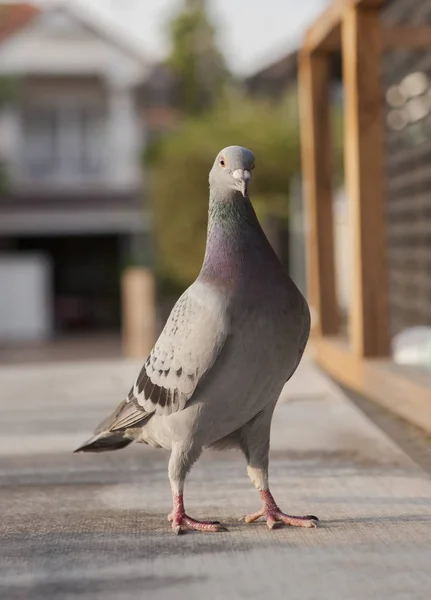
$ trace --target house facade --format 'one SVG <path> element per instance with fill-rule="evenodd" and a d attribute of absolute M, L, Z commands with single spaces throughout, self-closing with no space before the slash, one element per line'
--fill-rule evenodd
<path fill-rule="evenodd" d="M 43 9 L 13 4 L 3 16 L 0 28 L 0 163 L 2 167 L 0 198 L 0 282 L 4 299 L 0 306 L 0 341 L 42 339 L 75 331 L 115 330 L 119 328 L 121 310 L 120 275 L 126 265 L 145 262 L 148 258 L 150 221 L 145 205 L 145 184 L 141 158 L 146 139 L 145 127 L 137 101 L 137 92 L 149 76 L 151 67 L 142 52 L 119 31 L 103 25 L 99 19 L 70 3 Z M 23 329 L 23 312 L 33 314 L 31 326 Z M 24 293 L 27 306 L 21 306 Z"/>

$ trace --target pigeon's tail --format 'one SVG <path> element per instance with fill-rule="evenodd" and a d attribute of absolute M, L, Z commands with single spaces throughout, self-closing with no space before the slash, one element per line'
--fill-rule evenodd
<path fill-rule="evenodd" d="M 119 450 L 129 445 L 133 440 L 127 438 L 120 432 L 114 432 L 104 431 L 106 432 L 99 433 L 95 435 L 74 451 L 75 453 L 82 452 L 101 452 Z"/>
<path fill-rule="evenodd" d="M 100 452 L 117 450 L 128 446 L 134 439 L 133 435 L 127 436 L 127 430 L 133 428 L 139 428 L 152 416 L 141 409 L 137 408 L 133 401 L 123 400 L 112 413 L 103 421 L 99 425 L 96 429 L 92 438 L 74 451 L 77 452 Z"/>

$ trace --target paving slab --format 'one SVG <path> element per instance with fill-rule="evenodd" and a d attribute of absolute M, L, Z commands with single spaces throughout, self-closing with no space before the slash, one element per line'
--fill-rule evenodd
<path fill-rule="evenodd" d="M 120 452 L 80 456 L 71 453 L 124 395 L 140 364 L 117 360 L 87 363 L 14 366 L 0 367 L 0 598 L 41 600 L 188 599 L 204 599 L 375 600 L 429 600 L 431 585 L 431 479 L 402 450 L 306 359 L 283 393 L 274 416 L 270 475 L 272 490 L 281 507 L 287 512 L 318 514 L 322 526 L 314 530 L 286 528 L 269 531 L 264 523 L 240 524 L 237 518 L 260 507 L 259 497 L 247 478 L 241 453 L 205 453 L 192 471 L 186 485 L 186 508 L 192 516 L 218 518 L 230 528 L 228 533 L 208 534 L 193 532 L 177 537 L 172 534 L 165 516 L 171 508 L 166 452 L 135 444 Z"/>

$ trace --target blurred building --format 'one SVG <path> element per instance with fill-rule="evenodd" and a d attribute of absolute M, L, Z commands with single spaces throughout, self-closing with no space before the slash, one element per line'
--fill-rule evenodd
<path fill-rule="evenodd" d="M 298 73 L 298 51 L 294 50 L 246 78 L 244 83 L 247 93 L 257 98 L 262 98 L 276 100 L 282 99 L 285 94 L 290 91 L 296 92 Z M 341 57 L 340 53 L 335 53 L 333 59 L 333 66 L 332 68 L 334 80 L 333 93 L 339 99 L 339 91 L 341 87 Z"/>
<path fill-rule="evenodd" d="M 125 266 L 145 260 L 148 250 L 149 219 L 144 202 L 141 156 L 146 142 L 145 120 L 138 104 L 140 90 L 150 76 L 152 67 L 143 53 L 119 30 L 106 26 L 95 15 L 72 3 L 64 3 L 43 9 L 28 4 L 0 5 L 0 284 L 2 289 L 0 305 L 0 341 L 15 339 L 43 339 L 56 334 L 82 330 L 93 331 L 118 328 L 120 323 L 120 273 Z"/>
<path fill-rule="evenodd" d="M 288 90 L 296 87 L 298 68 L 298 53 L 296 50 L 291 52 L 272 63 L 261 69 L 245 79 L 245 86 L 248 93 L 252 96 L 280 100 Z"/>
<path fill-rule="evenodd" d="M 177 80 L 168 65 L 161 63 L 155 65 L 152 69 L 150 75 L 138 89 L 138 104 L 142 119 L 146 125 L 147 140 L 150 142 L 166 134 L 175 130 L 181 122 L 182 114 L 179 108 L 179 93 Z"/>

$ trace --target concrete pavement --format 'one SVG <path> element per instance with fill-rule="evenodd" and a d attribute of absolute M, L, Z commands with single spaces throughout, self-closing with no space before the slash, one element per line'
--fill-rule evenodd
<path fill-rule="evenodd" d="M 264 523 L 238 524 L 237 518 L 260 507 L 259 496 L 246 477 L 244 461 L 239 453 L 206 453 L 194 468 L 186 486 L 186 508 L 192 516 L 218 518 L 229 527 L 229 533 L 211 534 L 191 533 L 175 538 L 166 520 L 170 502 L 166 452 L 135 445 L 119 452 L 96 455 L 74 455 L 71 451 L 89 435 L 94 427 L 121 399 L 137 372 L 139 364 L 116 361 L 96 363 L 6 367 L 0 368 L 0 598 L 7 600 L 138 599 L 208 599 L 371 600 L 429 600 L 431 585 L 431 479 L 337 389 L 306 360 L 286 387 L 274 417 L 271 463 L 272 490 L 283 511 L 318 514 L 323 525 L 315 530 L 287 528 L 268 531 Z"/>

